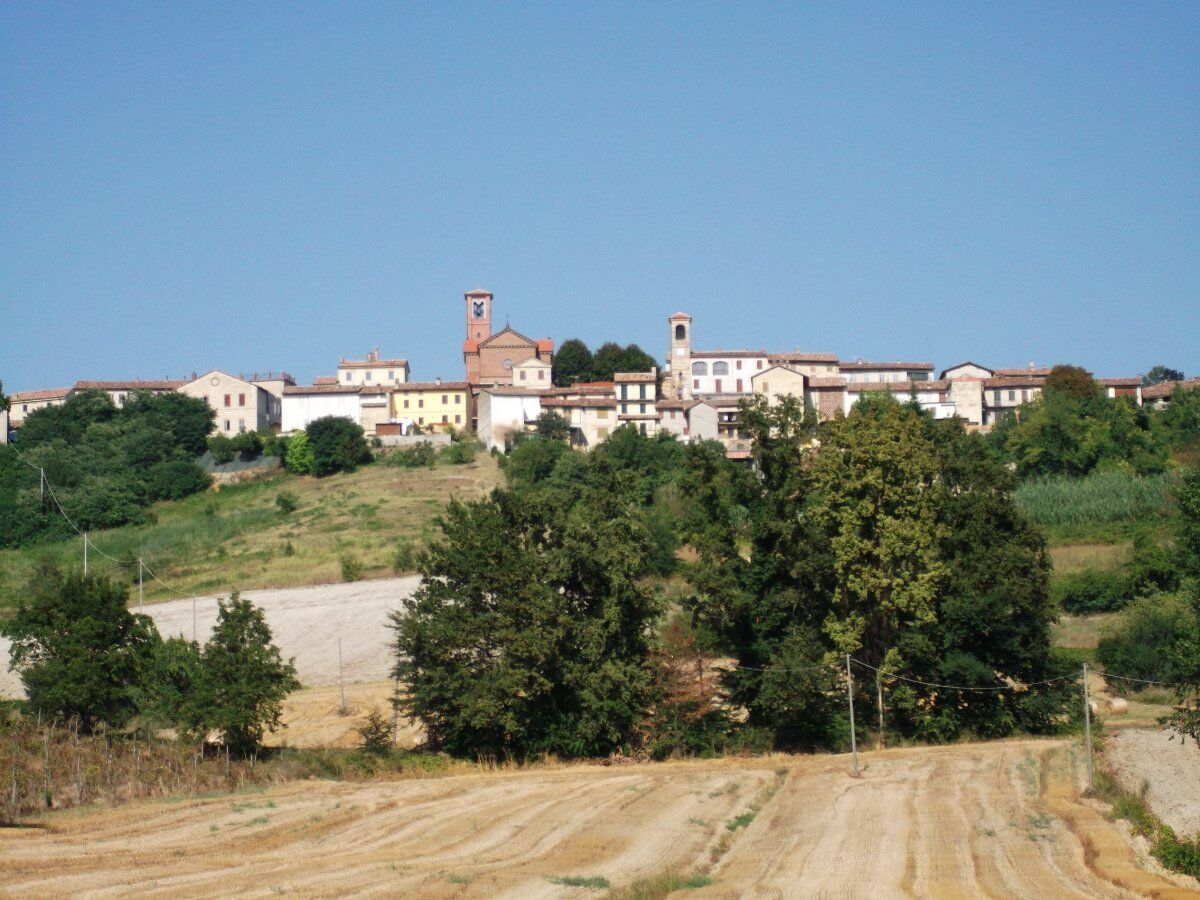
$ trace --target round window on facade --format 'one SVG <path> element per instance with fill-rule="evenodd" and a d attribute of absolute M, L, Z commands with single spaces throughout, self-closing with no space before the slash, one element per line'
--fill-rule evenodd
<path fill-rule="evenodd" d="M 512 361 L 509 359 L 505 359 L 503 362 L 503 368 L 507 370 L 512 369 L 513 365 Z"/>

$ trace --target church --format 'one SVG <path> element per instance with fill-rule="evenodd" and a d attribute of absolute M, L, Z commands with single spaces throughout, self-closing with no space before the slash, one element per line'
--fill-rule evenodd
<path fill-rule="evenodd" d="M 545 390 L 551 387 L 551 369 L 554 346 L 551 338 L 531 339 L 508 326 L 493 334 L 492 329 L 493 293 L 477 288 L 464 294 L 466 317 L 466 338 L 463 346 L 466 380 L 476 395 L 481 388 L 504 386 L 534 390 Z"/>

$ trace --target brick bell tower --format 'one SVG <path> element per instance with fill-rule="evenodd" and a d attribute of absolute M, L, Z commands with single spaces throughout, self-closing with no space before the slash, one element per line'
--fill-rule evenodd
<path fill-rule="evenodd" d="M 466 341 L 482 341 L 491 336 L 491 320 L 493 296 L 491 292 L 481 289 L 477 289 L 468 292 L 464 295 L 466 312 Z"/>
<path fill-rule="evenodd" d="M 692 395 L 691 360 L 692 318 L 684 312 L 679 312 L 669 318 L 670 334 L 670 351 L 668 359 L 671 375 L 671 379 L 674 383 L 676 399 L 689 400 Z"/>

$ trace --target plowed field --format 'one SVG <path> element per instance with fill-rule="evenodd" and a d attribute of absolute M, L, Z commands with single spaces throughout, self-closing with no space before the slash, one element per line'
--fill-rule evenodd
<path fill-rule="evenodd" d="M 1070 744 L 1060 741 L 1027 741 L 863 754 L 864 777 L 850 778 L 847 757 L 778 757 L 615 767 L 577 766 L 370 784 L 304 782 L 250 795 L 143 804 L 111 810 L 49 815 L 42 828 L 0 831 L 1 889 L 14 896 L 159 894 L 163 896 L 384 895 L 415 897 L 587 897 L 668 872 L 707 872 L 713 881 L 686 897 L 988 896 L 1042 897 L 1193 896 L 1185 886 L 1140 868 L 1120 828 L 1078 796 L 1081 766 Z"/>

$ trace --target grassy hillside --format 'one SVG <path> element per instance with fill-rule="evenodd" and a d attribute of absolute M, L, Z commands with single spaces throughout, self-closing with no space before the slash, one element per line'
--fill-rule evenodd
<path fill-rule="evenodd" d="M 150 526 L 129 526 L 91 534 L 92 546 L 117 559 L 131 561 L 140 556 L 163 580 L 186 593 L 303 585 L 343 581 L 340 559 L 347 554 L 362 564 L 362 578 L 392 574 L 397 547 L 420 545 L 432 536 L 435 519 L 451 497 L 478 497 L 499 483 L 500 475 L 494 458 L 481 453 L 469 464 L 410 469 L 374 464 L 354 472 L 320 479 L 279 472 L 252 482 L 213 489 L 177 502 L 160 503 L 153 508 L 158 523 Z M 82 565 L 82 539 L 0 552 L 0 609 L 10 608 L 41 559 L 65 566 Z M 92 551 L 89 566 L 136 582 L 137 564 L 119 566 Z M 145 590 L 147 600 L 168 599 L 175 595 L 148 578 Z M 299 506 L 288 514 L 275 501 L 283 493 L 294 494 Z"/>

